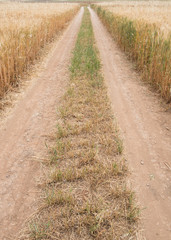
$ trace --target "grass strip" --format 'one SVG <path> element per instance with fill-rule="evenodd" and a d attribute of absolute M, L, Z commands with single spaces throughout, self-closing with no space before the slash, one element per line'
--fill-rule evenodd
<path fill-rule="evenodd" d="M 70 67 L 71 76 L 68 90 L 63 99 L 62 104 L 59 110 L 59 116 L 56 137 L 56 145 L 51 149 L 50 168 L 50 172 L 48 182 L 46 186 L 43 206 L 40 212 L 30 224 L 30 229 L 23 239 L 60 239 L 64 240 L 73 239 L 75 240 L 80 239 L 88 240 L 93 239 L 102 240 L 133 239 L 136 233 L 138 210 L 134 203 L 134 195 L 126 186 L 126 177 L 128 173 L 126 165 L 122 155 L 123 146 L 118 134 L 118 130 L 113 118 L 111 111 L 111 107 L 107 95 L 107 91 L 101 73 L 101 67 L 95 43 L 89 12 L 86 7 Z"/>
<path fill-rule="evenodd" d="M 143 80 L 147 82 L 165 99 L 167 103 L 171 103 L 171 38 L 171 32 L 166 39 L 159 29 L 153 24 L 147 24 L 134 20 L 132 20 L 126 17 L 115 14 L 103 9 L 103 7 L 92 5 L 93 8 L 97 13 L 100 18 L 111 34 L 114 39 L 118 44 L 128 55 L 136 64 L 137 70 L 141 71 Z"/>

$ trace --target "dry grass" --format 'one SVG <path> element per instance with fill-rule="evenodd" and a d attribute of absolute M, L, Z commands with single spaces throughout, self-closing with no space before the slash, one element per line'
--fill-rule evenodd
<path fill-rule="evenodd" d="M 79 8 L 77 4 L 63 4 L 23 3 L 4 3 L 0 5 L 0 98 L 2 98 L 5 92 L 11 88 L 11 86 L 16 86 L 19 79 L 22 75 L 25 70 L 27 70 L 31 63 L 33 63 L 39 56 L 40 49 L 45 46 L 45 44 L 53 40 L 56 34 L 60 32 L 64 28 L 66 23 L 74 16 Z"/>
<path fill-rule="evenodd" d="M 107 91 L 102 78 L 100 70 L 101 68 L 96 47 L 94 45 L 94 39 L 92 27 L 88 10 L 86 9 L 74 53 L 70 69 L 71 73 L 71 79 L 68 90 L 65 95 L 60 109 L 56 137 L 56 143 L 54 147 L 51 151 L 49 179 L 44 192 L 44 199 L 40 213 L 33 219 L 29 225 L 29 229 L 21 239 L 37 239 L 88 240 L 92 239 L 101 240 L 105 240 L 136 239 L 136 227 L 138 210 L 134 203 L 134 195 L 126 186 L 126 177 L 128 173 L 127 167 L 123 158 L 122 153 L 123 147 L 118 135 L 118 129 L 111 113 L 111 107 L 107 95 Z"/>
<path fill-rule="evenodd" d="M 124 2 L 115 5 L 115 7 L 96 7 L 97 12 L 111 34 L 118 44 L 136 64 L 137 70 L 139 70 L 142 74 L 143 79 L 147 82 L 165 99 L 167 103 L 171 103 L 171 36 L 171 32 L 164 31 L 165 35 L 157 23 L 157 17 L 156 20 L 156 24 L 152 24 L 156 16 L 152 14 L 153 9 L 148 6 L 153 3 L 132 2 L 132 4 L 129 2 Z M 162 3 L 160 4 L 166 11 L 170 12 L 170 3 Z M 159 15 L 158 20 L 161 24 L 162 15 L 164 17 L 164 11 L 158 7 L 155 7 L 162 12 Z M 150 11 L 153 16 L 153 21 L 150 20 L 150 18 L 146 18 L 146 13 Z M 167 21 L 169 21 L 171 15 L 168 14 L 168 18 Z M 146 12 L 144 9 L 149 7 L 149 8 Z M 167 14 L 165 17 L 167 18 Z"/>

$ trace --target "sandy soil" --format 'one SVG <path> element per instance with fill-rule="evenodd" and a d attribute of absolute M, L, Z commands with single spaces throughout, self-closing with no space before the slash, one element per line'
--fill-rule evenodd
<path fill-rule="evenodd" d="M 30 82 L 30 84 L 22 96 L 13 109 L 3 125 L 1 123 L 0 134 L 0 240 L 10 239 L 14 239 L 14 235 L 18 233 L 28 216 L 35 211 L 36 207 L 35 200 L 39 190 L 37 185 L 41 174 L 41 164 L 36 160 L 40 160 L 46 156 L 47 150 L 45 143 L 48 136 L 55 128 L 56 112 L 57 107 L 64 92 L 67 84 L 68 76 L 68 67 L 70 62 L 71 52 L 75 44 L 83 13 L 83 8 L 78 15 L 73 20 L 57 43 L 54 51 L 40 77 Z"/>
<path fill-rule="evenodd" d="M 90 9 L 95 36 L 102 61 L 104 74 L 109 94 L 114 112 L 121 130 L 124 141 L 125 153 L 130 168 L 132 172 L 131 181 L 135 190 L 142 209 L 142 222 L 146 239 L 151 240 L 164 240 L 171 239 L 171 118 L 170 113 L 165 111 L 161 106 L 158 99 L 140 80 L 139 76 L 134 71 L 131 63 L 127 60 L 125 56 L 118 48 L 94 12 Z"/>

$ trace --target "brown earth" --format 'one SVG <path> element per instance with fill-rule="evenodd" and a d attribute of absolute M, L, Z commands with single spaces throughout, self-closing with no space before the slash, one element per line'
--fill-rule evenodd
<path fill-rule="evenodd" d="M 15 105 L 5 122 L 1 121 L 0 134 L 0 240 L 10 239 L 14 239 L 16 235 L 30 214 L 32 214 L 36 209 L 36 197 L 39 193 L 39 189 L 37 185 L 42 174 L 40 161 L 47 156 L 46 140 L 55 127 L 56 115 L 56 111 L 60 101 L 61 97 L 65 91 L 68 79 L 68 71 L 71 55 L 71 50 L 73 49 L 81 22 L 83 12 L 83 8 L 67 28 L 63 35 L 57 43 L 53 52 L 52 56 L 50 56 L 46 66 L 39 77 L 31 81 L 29 85 Z"/>
<path fill-rule="evenodd" d="M 131 182 L 138 198 L 141 207 L 142 221 L 145 239 L 152 240 L 167 240 L 171 239 L 171 115 L 161 105 L 158 98 L 148 88 L 140 79 L 138 75 L 133 69 L 132 64 L 127 60 L 125 55 L 120 51 L 105 28 L 100 21 L 94 11 L 90 9 L 93 27 L 95 36 L 102 61 L 104 75 L 108 89 L 108 93 L 112 103 L 113 111 L 120 126 L 125 148 L 125 154 L 129 167 L 132 172 L 131 178 Z"/>

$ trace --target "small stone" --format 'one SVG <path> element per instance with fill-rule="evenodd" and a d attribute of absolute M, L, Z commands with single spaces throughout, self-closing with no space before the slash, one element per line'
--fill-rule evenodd
<path fill-rule="evenodd" d="M 150 174 L 149 178 L 150 176 L 150 180 L 154 180 L 154 178 L 155 178 L 153 174 Z"/>
<path fill-rule="evenodd" d="M 144 163 L 145 162 L 141 161 L 141 165 L 144 165 Z"/>

